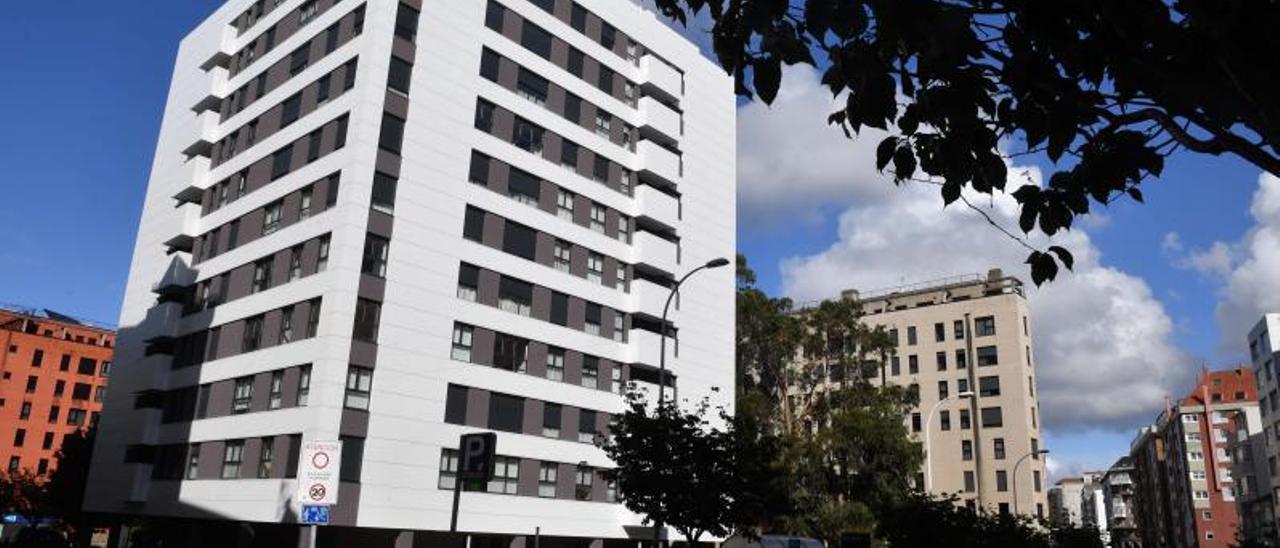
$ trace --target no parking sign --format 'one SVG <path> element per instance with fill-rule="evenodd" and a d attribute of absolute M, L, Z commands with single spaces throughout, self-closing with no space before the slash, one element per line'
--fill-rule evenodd
<path fill-rule="evenodd" d="M 297 477 L 298 481 L 298 491 L 296 498 L 303 505 L 335 505 L 338 500 L 339 474 L 341 457 L 342 441 L 333 441 L 309 441 L 304 443 L 301 451 Z"/>

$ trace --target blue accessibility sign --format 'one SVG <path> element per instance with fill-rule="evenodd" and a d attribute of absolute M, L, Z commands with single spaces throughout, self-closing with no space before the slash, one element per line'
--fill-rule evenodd
<path fill-rule="evenodd" d="M 330 518 L 330 507 L 325 505 L 303 505 L 301 516 L 301 520 L 303 524 L 320 525 L 325 525 L 329 524 Z"/>

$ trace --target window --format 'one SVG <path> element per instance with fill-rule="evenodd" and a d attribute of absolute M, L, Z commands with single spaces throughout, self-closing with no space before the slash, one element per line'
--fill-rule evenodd
<path fill-rule="evenodd" d="M 468 397 L 468 389 L 465 387 L 451 384 L 447 386 L 445 417 L 445 422 L 451 424 L 465 424 L 466 420 Z"/>
<path fill-rule="evenodd" d="M 104 400 L 105 396 L 106 387 L 102 386 L 98 386 L 94 388 L 94 396 L 93 398 L 95 402 L 101 402 Z"/>
<path fill-rule="evenodd" d="M 459 459 L 457 451 L 453 449 L 443 449 L 441 454 L 440 467 L 439 465 L 440 474 L 438 484 L 439 489 L 453 490 L 456 487 L 457 481 L 456 477 L 459 464 Z M 494 5 L 491 1 L 490 6 Z"/>
<path fill-rule="evenodd" d="M 998 376 L 985 376 L 979 378 L 978 381 L 979 395 L 982 397 L 990 397 L 999 396 L 1001 392 L 999 378 Z"/>
<path fill-rule="evenodd" d="M 581 386 L 594 389 L 598 387 L 599 373 L 599 358 L 592 356 L 584 356 L 582 371 L 580 382 Z"/>
<path fill-rule="evenodd" d="M 25 392 L 28 394 L 32 394 L 36 392 L 38 385 L 38 377 L 33 375 L 34 376 L 28 376 L 26 384 Z"/>
<path fill-rule="evenodd" d="M 198 479 L 198 463 L 200 444 L 192 444 L 188 447 L 186 468 L 185 475 L 185 479 L 190 480 Z"/>
<path fill-rule="evenodd" d="M 595 411 L 580 409 L 579 422 L 578 441 L 585 443 L 592 443 L 595 439 L 597 432 L 596 426 L 597 416 Z"/>
<path fill-rule="evenodd" d="M 942 410 L 939 412 L 940 426 L 941 431 L 951 431 L 951 420 L 950 411 L 946 410 Z"/>
<path fill-rule="evenodd" d="M 289 267 L 288 274 L 288 280 L 291 281 L 298 279 L 302 276 L 302 256 L 303 246 L 294 246 L 290 251 Z"/>
<path fill-rule="evenodd" d="M 320 154 L 321 135 L 322 131 L 318 129 L 308 134 L 307 139 L 308 152 L 306 161 L 309 163 L 313 162 L 319 158 Z"/>
<path fill-rule="evenodd" d="M 557 216 L 562 219 L 572 222 L 573 218 L 574 194 L 566 190 L 561 189 L 557 191 Z"/>
<path fill-rule="evenodd" d="M 478 297 L 478 284 L 479 270 L 476 266 L 463 263 L 460 266 L 457 293 L 458 298 L 474 302 Z"/>
<path fill-rule="evenodd" d="M 598 78 L 596 84 L 597 88 L 607 94 L 612 95 L 615 77 L 613 70 L 603 65 L 598 65 Z"/>
<path fill-rule="evenodd" d="M 493 126 L 493 121 L 494 105 L 491 103 L 482 99 L 477 100 L 477 106 L 474 124 L 475 128 L 487 132 L 492 132 Z"/>
<path fill-rule="evenodd" d="M 308 318 L 306 328 L 306 334 L 307 338 L 315 337 L 318 331 L 322 301 L 319 298 L 308 301 Z M 321 251 L 327 250 L 327 238 L 321 241 Z"/>
<path fill-rule="evenodd" d="M 523 25 L 521 36 L 521 45 L 528 49 L 532 52 L 546 59 L 550 59 L 551 49 L 552 37 L 548 32 L 526 20 Z"/>
<path fill-rule="evenodd" d="M 1005 442 L 1003 438 L 993 438 L 993 457 L 997 460 L 1004 460 L 1006 457 Z"/>
<path fill-rule="evenodd" d="M 389 240 L 380 236 L 372 234 L 367 234 L 364 249 L 362 263 L 362 273 L 371 275 L 380 278 L 385 278 L 387 265 L 389 245 Z"/>
<path fill-rule="evenodd" d="M 66 422 L 69 425 L 80 426 L 84 424 L 85 418 L 85 411 L 81 409 L 69 409 Z"/>
<path fill-rule="evenodd" d="M 550 321 L 558 325 L 567 326 L 568 300 L 568 295 L 557 292 L 553 292 L 552 297 L 550 315 Z"/>
<path fill-rule="evenodd" d="M 314 18 L 317 12 L 316 0 L 309 0 L 298 8 L 299 21 L 298 25 L 300 26 L 304 25 Z"/>
<path fill-rule="evenodd" d="M 523 425 L 523 416 L 524 398 L 497 393 L 490 394 L 488 425 L 490 429 L 515 433 L 521 433 Z"/>
<path fill-rule="evenodd" d="M 353 338 L 359 340 L 376 344 L 380 318 L 381 303 L 366 299 L 358 299 L 353 330 Z"/>
<path fill-rule="evenodd" d="M 945 324 L 940 322 L 934 324 L 935 342 L 941 342 L 945 341 Z"/>
<path fill-rule="evenodd" d="M 975 475 L 973 471 L 964 471 L 963 475 L 964 481 L 964 491 L 970 493 L 974 492 L 976 489 L 976 480 Z"/>
<path fill-rule="evenodd" d="M 617 218 L 617 239 L 624 243 L 630 243 L 631 239 L 630 234 L 630 223 L 628 218 L 624 215 L 619 214 Z"/>
<path fill-rule="evenodd" d="M 551 462 L 540 462 L 539 470 L 538 497 L 551 498 L 556 496 L 558 469 L 558 464 Z"/>
<path fill-rule="evenodd" d="M 949 384 L 947 380 L 937 381 L 938 392 L 938 396 L 939 400 L 945 400 L 949 395 Z"/>
<path fill-rule="evenodd" d="M 996 474 L 997 492 L 1008 492 L 1008 481 L 1007 472 L 1002 470 L 997 470 Z"/>
<path fill-rule="evenodd" d="M 362 469 L 364 445 L 365 439 L 361 437 L 343 436 L 339 436 L 342 443 L 341 460 L 339 474 L 340 481 L 353 482 L 359 483 Z"/>
<path fill-rule="evenodd" d="M 296 121 L 300 116 L 301 102 L 301 92 L 286 99 L 283 104 L 280 124 L 280 128 L 287 127 Z"/>
<path fill-rule="evenodd" d="M 918 433 L 922 431 L 922 424 L 921 417 L 920 413 L 911 413 L 911 424 L 912 432 Z"/>
<path fill-rule="evenodd" d="M 54 438 L 54 432 L 46 432 L 43 438 L 41 448 L 45 450 L 52 449 Z"/>
<path fill-rule="evenodd" d="M 589 251 L 587 263 L 587 279 L 594 283 L 603 284 L 603 279 L 604 259 L 601 254 Z"/>
<path fill-rule="evenodd" d="M 474 241 L 481 241 L 483 236 L 484 221 L 485 213 L 477 208 L 468 205 L 465 213 L 464 224 L 464 237 Z"/>
<path fill-rule="evenodd" d="M 553 257 L 553 262 L 554 268 L 563 272 L 569 272 L 571 268 L 571 244 L 563 240 L 557 240 L 554 242 Z"/>
<path fill-rule="evenodd" d="M 962 456 L 962 460 L 968 461 L 973 460 L 973 442 L 970 440 L 961 440 Z"/>
<path fill-rule="evenodd" d="M 917 334 L 915 326 L 908 326 L 907 331 L 907 345 L 917 345 Z"/>
<path fill-rule="evenodd" d="M 995 335 L 996 331 L 994 316 L 978 317 L 974 320 L 975 336 L 981 337 Z"/>
<path fill-rule="evenodd" d="M 605 232 L 607 214 L 604 206 L 594 203 L 591 205 L 590 216 L 590 224 L 589 226 L 591 230 L 601 233 Z"/>
<path fill-rule="evenodd" d="M 615 341 L 620 342 L 625 342 L 626 338 L 625 327 L 625 317 L 623 313 L 615 310 L 614 319 L 613 332 L 612 336 Z"/>
<path fill-rule="evenodd" d="M 947 366 L 946 351 L 940 351 L 935 353 L 935 358 L 937 371 L 947 371 Z"/>
<path fill-rule="evenodd" d="M 91 358 L 85 357 L 81 357 L 77 366 L 77 374 L 84 375 L 95 375 L 97 368 L 97 361 Z"/>
<path fill-rule="evenodd" d="M 411 42 L 415 42 L 418 29 L 419 11 L 403 3 L 399 3 L 398 7 L 394 31 L 395 35 Z"/>
<path fill-rule="evenodd" d="M 260 440 L 261 446 L 257 474 L 257 478 L 269 478 L 271 475 L 273 456 L 274 437 L 265 437 Z"/>
<path fill-rule="evenodd" d="M 235 380 L 234 384 L 231 414 L 239 414 L 246 413 L 250 411 L 253 390 L 253 377 L 243 377 Z"/>
<path fill-rule="evenodd" d="M 276 180 L 285 175 L 289 172 L 291 163 L 293 145 L 288 145 L 274 153 L 272 160 L 272 167 L 271 180 Z"/>
<path fill-rule="evenodd" d="M 473 328 L 467 325 L 455 324 L 453 332 L 453 336 L 451 356 L 452 359 L 465 362 L 471 362 L 472 350 Z"/>
<path fill-rule="evenodd" d="M 31 367 L 36 368 L 41 367 L 43 359 L 43 350 L 36 349 L 33 354 Z"/>
<path fill-rule="evenodd" d="M 900 360 L 898 356 L 892 356 L 891 359 L 890 375 L 896 376 L 901 374 L 900 365 Z"/>
<path fill-rule="evenodd" d="M 269 289 L 270 285 L 273 258 L 269 257 L 260 260 L 254 263 L 254 273 L 250 289 L 252 293 L 257 293 Z"/>
<path fill-rule="evenodd" d="M 533 290 L 532 284 L 509 277 L 503 276 L 499 282 L 499 308 L 504 311 L 528 317 L 531 313 Z"/>
<path fill-rule="evenodd" d="M 389 113 L 384 113 L 380 132 L 379 143 L 380 148 L 399 154 L 401 150 L 403 143 L 405 124 L 405 120 Z"/>
<path fill-rule="evenodd" d="M 971 429 L 971 424 L 970 413 L 968 409 L 959 410 L 959 416 L 960 428 L 966 430 Z"/>
<path fill-rule="evenodd" d="M 985 346 L 976 348 L 977 364 L 979 367 L 994 366 L 998 364 L 998 354 L 996 346 Z"/>
<path fill-rule="evenodd" d="M 965 350 L 961 349 L 957 349 L 955 352 L 955 361 L 957 369 L 966 369 L 967 367 Z"/>
<path fill-rule="evenodd" d="M 541 191 L 541 180 L 534 176 L 524 171 L 515 168 L 511 168 L 508 179 L 508 196 L 516 201 L 537 208 L 540 197 Z"/>
<path fill-rule="evenodd" d="M 75 383 L 73 387 L 72 400 L 89 400 L 91 392 L 91 385 L 83 383 Z"/>
<path fill-rule="evenodd" d="M 20 409 L 19 420 L 28 420 L 31 414 L 32 406 L 31 402 L 23 402 Z"/>
<path fill-rule="evenodd" d="M 516 494 L 518 485 L 519 459 L 510 457 L 495 456 L 494 461 L 494 470 L 493 479 L 488 483 L 487 491 L 491 493 L 510 494 Z"/>
<path fill-rule="evenodd" d="M 411 81 L 412 65 L 396 56 L 392 56 L 390 62 L 388 78 L 388 88 L 399 93 L 408 95 L 410 89 Z M 405 5 L 401 4 L 402 8 Z"/>
<path fill-rule="evenodd" d="M 565 350 L 561 348 L 552 347 L 548 349 L 546 368 L 546 375 L 547 379 L 555 381 L 562 381 L 564 377 Z"/>
<path fill-rule="evenodd" d="M 545 403 L 543 409 L 542 436 L 552 438 L 559 438 L 561 434 L 561 429 L 562 407 L 560 404 L 550 403 Z"/>
<path fill-rule="evenodd" d="M 516 117 L 513 136 L 513 144 L 525 150 L 534 154 L 541 154 L 543 150 L 544 138 L 544 129 L 522 118 Z"/>
<path fill-rule="evenodd" d="M 601 305 L 593 303 L 587 303 L 583 331 L 592 335 L 600 335 L 602 309 Z"/>
<path fill-rule="evenodd" d="M 25 443 L 26 430 L 21 428 L 17 428 L 15 432 L 13 443 L 14 448 L 18 448 L 23 447 Z"/>
<path fill-rule="evenodd" d="M 246 319 L 244 323 L 244 332 L 242 340 L 242 352 L 250 352 L 261 348 L 261 341 L 263 318 L 262 316 L 255 316 Z"/>
<path fill-rule="evenodd" d="M 398 183 L 396 179 L 380 172 L 375 172 L 373 182 L 373 188 L 371 198 L 371 209 L 388 214 L 393 214 L 394 212 L 396 193 Z"/>
<path fill-rule="evenodd" d="M 579 32 L 585 34 L 586 30 L 587 11 L 579 4 L 576 2 L 571 3 L 571 18 L 570 22 L 572 27 Z"/>
<path fill-rule="evenodd" d="M 591 467 L 579 466 L 576 471 L 575 488 L 575 500 L 591 500 L 593 485 L 594 471 Z"/>
<path fill-rule="evenodd" d="M 517 94 L 532 102 L 541 106 L 545 104 L 547 98 L 549 81 L 527 69 L 520 66 L 517 77 Z"/>
<path fill-rule="evenodd" d="M 564 108 L 563 116 L 575 125 L 581 125 L 581 107 L 582 101 L 580 97 L 571 93 L 565 91 Z"/>
<path fill-rule="evenodd" d="M 536 232 L 530 228 L 507 220 L 503 227 L 503 251 L 532 261 L 536 259 Z"/>
<path fill-rule="evenodd" d="M 482 51 L 480 70 L 481 76 L 491 81 L 496 82 L 498 81 L 501 59 L 499 55 L 486 47 Z"/>
<path fill-rule="evenodd" d="M 284 375 L 282 371 L 277 371 L 272 373 L 269 386 L 269 392 L 268 409 L 272 410 L 281 408 L 283 404 L 283 385 Z"/>
<path fill-rule="evenodd" d="M 612 117 L 609 113 L 601 111 L 597 111 L 595 118 L 595 130 L 597 134 L 606 139 L 610 138 L 611 133 Z"/>
<path fill-rule="evenodd" d="M 1003 425 L 1002 416 L 1002 411 L 1001 407 L 988 407 L 980 409 L 981 426 L 985 428 L 1001 427 Z"/>
<path fill-rule="evenodd" d="M 290 60 L 290 76 L 295 76 L 307 67 L 309 60 L 309 54 L 310 44 L 305 44 L 291 53 Z"/>
<path fill-rule="evenodd" d="M 1042 478 L 1040 470 L 1033 470 L 1033 485 L 1034 491 L 1038 493 L 1042 491 Z"/>
<path fill-rule="evenodd" d="M 578 164 L 579 148 L 577 144 L 569 140 L 562 139 L 561 148 L 561 164 L 576 172 Z"/>
<path fill-rule="evenodd" d="M 501 333 L 497 333 L 494 340 L 493 359 L 493 365 L 497 368 L 515 372 L 522 372 L 526 371 L 528 341 L 525 339 Z"/>
<path fill-rule="evenodd" d="M 487 3 L 486 11 L 485 26 L 500 33 L 502 32 L 504 14 L 506 10 L 504 6 L 496 2 L 491 1 Z"/>
<path fill-rule="evenodd" d="M 344 404 L 346 408 L 368 411 L 371 395 L 371 386 L 373 371 L 367 368 L 351 366 L 348 371 Z"/>
<path fill-rule="evenodd" d="M 243 459 L 244 440 L 230 440 L 225 443 L 222 468 L 221 477 L 225 479 L 232 479 L 240 477 L 240 469 Z"/>
<path fill-rule="evenodd" d="M 915 355 L 908 355 L 908 374 L 918 374 L 919 370 L 919 366 L 918 357 Z"/>

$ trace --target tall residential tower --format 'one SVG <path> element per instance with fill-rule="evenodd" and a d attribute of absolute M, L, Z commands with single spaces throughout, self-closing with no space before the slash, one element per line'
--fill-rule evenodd
<path fill-rule="evenodd" d="M 145 202 L 122 314 L 115 395 L 106 402 L 88 493 L 89 510 L 186 518 L 192 536 L 213 544 L 222 520 L 246 522 L 256 539 L 296 537 L 295 466 L 302 441 L 342 439 L 341 490 L 326 537 L 349 546 L 435 546 L 449 522 L 458 435 L 478 430 L 498 431 L 496 478 L 483 491 L 463 495 L 458 529 L 505 544 L 540 530 L 543 545 L 599 546 L 606 540 L 651 534 L 619 504 L 600 472 L 611 464 L 590 441 L 623 406 L 623 390 L 656 388 L 661 310 L 674 276 L 735 251 L 735 104 L 732 80 L 682 37 L 632 2 L 601 0 L 229 0 L 181 42 Z M 733 406 L 734 273 L 720 268 L 692 277 L 671 309 L 668 381 L 684 401 L 710 396 L 714 404 Z"/>

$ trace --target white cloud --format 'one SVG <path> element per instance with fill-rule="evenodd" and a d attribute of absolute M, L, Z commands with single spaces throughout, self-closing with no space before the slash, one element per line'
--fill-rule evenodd
<path fill-rule="evenodd" d="M 1224 283 L 1216 313 L 1222 335 L 1221 348 L 1233 355 L 1244 355 L 1245 338 L 1249 330 L 1260 318 L 1263 313 L 1280 311 L 1280 178 L 1267 174 L 1260 176 L 1250 209 L 1254 224 L 1238 244 L 1232 246 L 1216 241 L 1210 252 L 1218 248 L 1235 248 L 1235 253 L 1230 254 L 1234 259 L 1219 264 L 1216 257 L 1205 259 L 1205 263 L 1209 265 L 1221 276 Z"/>
<path fill-rule="evenodd" d="M 752 104 L 739 109 L 739 206 L 741 224 L 760 224 L 820 214 L 824 206 L 840 206 L 837 240 L 823 251 L 782 261 L 783 293 L 800 301 L 831 297 L 848 288 L 872 289 L 966 273 L 983 273 L 995 266 L 1029 281 L 1024 261 L 1027 250 L 987 225 L 979 215 L 959 204 L 945 209 L 936 187 L 918 184 L 896 186 L 873 168 L 874 149 L 884 133 L 868 130 L 851 143 L 838 129 L 824 125 L 832 101 L 810 68 L 789 69 L 775 108 Z M 1144 280 L 1103 264 L 1099 252 L 1086 231 L 1078 228 L 1054 239 L 1076 255 L 1075 273 L 1063 272 L 1057 281 L 1042 289 L 1028 288 L 1044 426 L 1069 430 L 1089 427 L 1130 428 L 1151 418 L 1160 408 L 1167 393 L 1185 390 L 1195 372 L 1190 359 L 1173 345 L 1173 323 Z M 1010 197 L 969 196 L 1003 226 L 1016 228 L 1016 205 Z M 1019 167 L 1010 172 L 1038 182 L 1038 169 Z M 1039 236 L 1032 243 L 1043 248 L 1046 242 Z"/>
<path fill-rule="evenodd" d="M 1161 243 L 1161 250 L 1167 255 L 1172 255 L 1180 253 L 1183 251 L 1183 246 L 1180 235 L 1176 232 L 1167 232 L 1164 236 Z"/>

